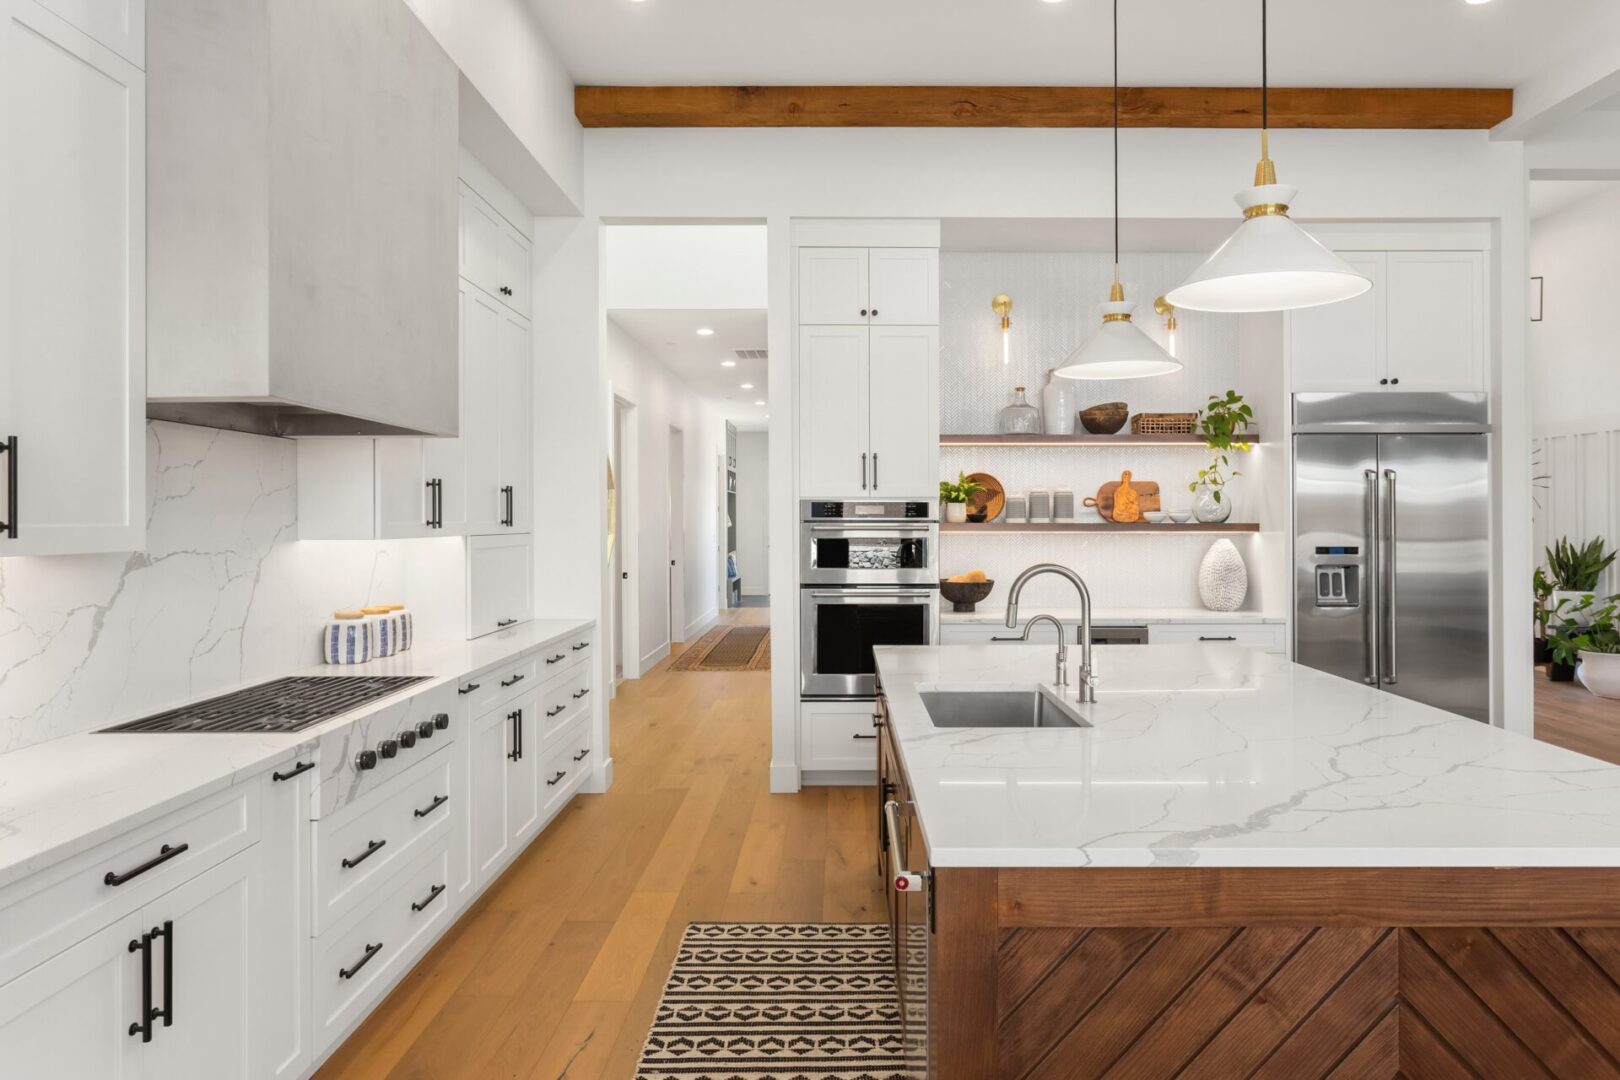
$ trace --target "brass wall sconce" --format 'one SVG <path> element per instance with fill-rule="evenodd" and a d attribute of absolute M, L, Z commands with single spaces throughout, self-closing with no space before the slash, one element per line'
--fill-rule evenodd
<path fill-rule="evenodd" d="M 1178 357 L 1177 342 L 1178 323 L 1176 317 L 1176 308 L 1168 302 L 1165 296 L 1160 296 L 1154 302 L 1154 308 L 1155 312 L 1166 319 L 1167 343 L 1167 352 L 1173 357 Z"/>
<path fill-rule="evenodd" d="M 1008 294 L 998 294 L 992 300 L 992 309 L 995 314 L 1000 317 L 1000 327 L 1002 331 L 1003 355 L 1004 366 L 1010 365 L 1010 313 L 1014 303 Z"/>

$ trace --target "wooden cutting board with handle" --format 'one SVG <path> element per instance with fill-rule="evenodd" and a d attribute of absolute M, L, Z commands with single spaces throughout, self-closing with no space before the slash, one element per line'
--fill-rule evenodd
<path fill-rule="evenodd" d="M 1086 499 L 1084 503 L 1085 507 L 1096 507 L 1104 521 L 1114 521 L 1115 494 L 1121 485 L 1121 481 L 1110 481 L 1103 484 L 1098 490 L 1096 497 Z M 1144 512 L 1160 511 L 1161 507 L 1160 487 L 1156 482 L 1138 480 L 1133 477 L 1129 483 L 1138 495 L 1139 509 Z"/>

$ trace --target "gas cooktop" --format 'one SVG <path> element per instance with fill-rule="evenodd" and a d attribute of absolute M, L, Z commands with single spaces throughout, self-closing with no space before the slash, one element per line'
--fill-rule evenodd
<path fill-rule="evenodd" d="M 279 679 L 107 728 L 98 733 L 290 733 L 317 724 L 433 676 L 333 676 L 295 676 Z"/>

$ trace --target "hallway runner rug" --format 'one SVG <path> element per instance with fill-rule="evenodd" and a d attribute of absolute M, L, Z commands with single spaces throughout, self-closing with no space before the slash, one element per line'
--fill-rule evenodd
<path fill-rule="evenodd" d="M 681 653 L 671 665 L 671 671 L 769 671 L 771 661 L 769 628 L 756 626 L 717 627 L 705 633 Z"/>
<path fill-rule="evenodd" d="M 906 1080 L 898 999 L 887 924 L 691 923 L 684 934 L 642 1053 L 635 1080 Z"/>

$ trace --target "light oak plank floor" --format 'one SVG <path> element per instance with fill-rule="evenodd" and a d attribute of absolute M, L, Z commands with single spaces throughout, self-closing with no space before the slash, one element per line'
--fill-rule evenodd
<path fill-rule="evenodd" d="M 795 796 L 769 795 L 769 673 L 669 672 L 667 663 L 641 680 L 623 682 L 611 707 L 615 784 L 605 795 L 579 795 L 327 1062 L 318 1078 L 622 1080 L 631 1076 L 682 931 L 691 920 L 883 921 L 883 894 L 874 866 L 875 794 L 869 788 L 807 789 Z M 764 623 L 769 612 L 755 608 L 727 612 L 728 623 Z"/>
<path fill-rule="evenodd" d="M 1574 751 L 1615 763 L 1620 763 L 1620 701 L 1596 697 L 1577 682 L 1552 683 L 1546 677 L 1546 667 L 1542 666 L 1535 671 L 1535 737 Z"/>

